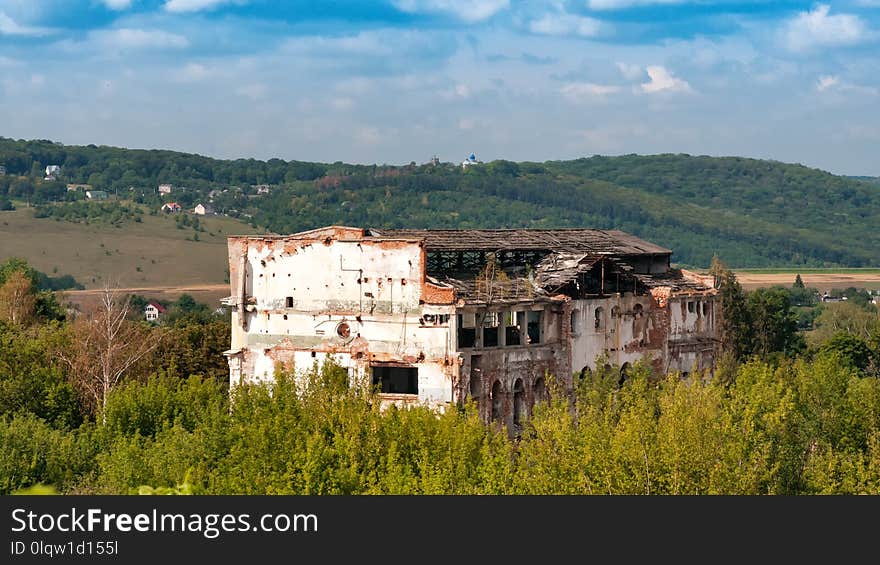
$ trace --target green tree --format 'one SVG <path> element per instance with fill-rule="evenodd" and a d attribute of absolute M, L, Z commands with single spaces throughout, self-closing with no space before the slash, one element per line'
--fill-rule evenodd
<path fill-rule="evenodd" d="M 747 303 L 751 320 L 753 352 L 765 358 L 772 353 L 781 353 L 787 355 L 793 355 L 803 350 L 805 346 L 802 335 L 797 332 L 797 316 L 792 310 L 788 293 L 781 289 L 758 289 L 750 293 L 747 298 Z"/>
<path fill-rule="evenodd" d="M 723 350 L 731 353 L 735 359 L 743 359 L 752 352 L 752 312 L 747 303 L 745 294 L 734 273 L 719 263 L 715 267 L 713 275 L 717 281 L 722 311 L 720 329 L 720 337 Z"/>
<path fill-rule="evenodd" d="M 837 354 L 842 362 L 849 366 L 857 369 L 863 372 L 868 370 L 871 360 L 872 353 L 866 340 L 848 333 L 842 332 L 838 332 L 828 341 L 821 347 L 820 351 L 824 352 Z"/>

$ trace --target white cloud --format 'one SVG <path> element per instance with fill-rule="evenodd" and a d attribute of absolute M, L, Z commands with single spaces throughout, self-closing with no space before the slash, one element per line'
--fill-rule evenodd
<path fill-rule="evenodd" d="M 372 30 L 370 31 L 362 31 L 355 35 L 337 37 L 331 36 L 304 36 L 291 38 L 285 41 L 282 46 L 282 51 L 293 54 L 308 54 L 326 57 L 341 55 L 384 56 L 390 56 L 394 54 L 394 49 L 385 31 Z"/>
<path fill-rule="evenodd" d="M 22 65 L 22 63 L 15 59 L 0 55 L 0 67 L 13 67 Z"/>
<path fill-rule="evenodd" d="M 633 81 L 642 79 L 644 76 L 644 69 L 639 65 L 634 65 L 621 62 L 615 64 L 623 76 L 628 80 Z"/>
<path fill-rule="evenodd" d="M 570 100 L 575 102 L 592 99 L 601 98 L 610 94 L 614 94 L 621 91 L 620 87 L 612 85 L 604 85 L 589 83 L 572 83 L 565 86 L 560 89 L 561 94 Z"/>
<path fill-rule="evenodd" d="M 561 13 L 559 14 L 546 14 L 539 19 L 531 21 L 529 25 L 529 30 L 534 33 L 546 35 L 576 35 L 586 37 L 595 37 L 602 31 L 603 23 L 599 20 L 592 18 L 579 16 L 570 14 Z"/>
<path fill-rule="evenodd" d="M 445 13 L 453 16 L 460 20 L 470 23 L 480 22 L 489 19 L 497 13 L 509 7 L 509 0 L 394 0 L 393 4 L 402 11 L 410 13 Z"/>
<path fill-rule="evenodd" d="M 213 71 L 200 63 L 189 63 L 182 68 L 174 72 L 173 75 L 174 79 L 179 82 L 199 82 L 213 75 Z"/>
<path fill-rule="evenodd" d="M 355 141 L 364 145 L 375 145 L 383 141 L 383 136 L 377 128 L 373 127 L 362 127 L 355 130 L 354 137 Z"/>
<path fill-rule="evenodd" d="M 130 7 L 132 3 L 132 0 L 102 0 L 103 4 L 108 8 L 112 10 L 124 10 Z"/>
<path fill-rule="evenodd" d="M 261 100 L 267 95 L 267 88 L 265 84 L 259 83 L 255 83 L 242 86 L 235 90 L 236 94 L 250 99 L 254 101 Z"/>
<path fill-rule="evenodd" d="M 829 15 L 830 7 L 826 4 L 821 4 L 811 11 L 800 13 L 786 24 L 784 31 L 784 42 L 791 51 L 807 51 L 815 47 L 843 46 L 856 44 L 869 39 L 871 35 L 864 21 L 856 15 L 848 14 L 841 14 Z"/>
<path fill-rule="evenodd" d="M 467 131 L 476 128 L 476 121 L 473 119 L 463 118 L 458 121 L 458 129 Z"/>
<path fill-rule="evenodd" d="M 820 92 L 821 92 L 833 87 L 839 83 L 839 77 L 827 75 L 819 77 L 816 88 Z"/>
<path fill-rule="evenodd" d="M 472 94 L 471 88 L 468 85 L 459 83 L 451 87 L 440 92 L 441 97 L 446 100 L 459 100 L 471 98 Z"/>
<path fill-rule="evenodd" d="M 346 97 L 336 97 L 331 100 L 331 104 L 334 109 L 341 110 L 347 110 L 351 109 L 354 105 L 354 100 L 350 98 Z"/>
<path fill-rule="evenodd" d="M 374 89 L 374 83 L 370 79 L 363 77 L 350 77 L 341 80 L 334 85 L 335 90 L 345 95 L 362 95 Z"/>
<path fill-rule="evenodd" d="M 687 0 L 587 0 L 587 5 L 590 9 L 599 11 L 608 10 L 616 10 L 628 8 L 635 6 L 639 6 L 663 4 L 678 4 L 687 2 Z"/>
<path fill-rule="evenodd" d="M 240 4 L 245 3 L 243 0 L 167 0 L 164 5 L 164 9 L 169 12 L 179 13 L 194 12 L 213 9 L 222 5 L 232 3 Z"/>
<path fill-rule="evenodd" d="M 94 31 L 90 34 L 90 38 L 106 47 L 110 47 L 126 49 L 151 48 L 186 48 L 190 43 L 184 36 L 160 30 L 149 30 L 130 28 L 119 28 L 120 29 Z"/>
<path fill-rule="evenodd" d="M 848 93 L 858 95 L 876 96 L 880 93 L 880 89 L 873 87 L 860 85 L 842 80 L 837 76 L 829 75 L 820 76 L 816 84 L 816 92 L 827 92 Z"/>
<path fill-rule="evenodd" d="M 24 25 L 18 23 L 10 17 L 4 12 L 0 11 L 0 35 L 36 36 L 43 36 L 52 34 L 56 31 L 50 28 Z"/>
<path fill-rule="evenodd" d="M 691 92 L 692 90 L 689 84 L 684 80 L 674 77 L 671 72 L 662 66 L 647 66 L 646 71 L 650 80 L 640 85 L 641 91 L 647 93 L 654 93 L 666 91 L 671 92 Z"/>

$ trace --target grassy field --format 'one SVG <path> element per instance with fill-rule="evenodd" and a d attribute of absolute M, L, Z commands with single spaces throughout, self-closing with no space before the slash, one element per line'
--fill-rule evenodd
<path fill-rule="evenodd" d="M 12 256 L 22 257 L 37 269 L 51 275 L 70 274 L 87 288 L 101 288 L 107 283 L 119 287 L 167 287 L 220 284 L 226 281 L 227 258 L 226 235 L 257 233 L 254 228 L 237 220 L 224 217 L 208 217 L 199 219 L 206 231 L 198 233 L 199 241 L 191 240 L 195 232 L 191 228 L 177 229 L 173 218 L 144 214 L 142 223 L 130 222 L 120 228 L 102 225 L 86 225 L 52 219 L 34 219 L 32 209 L 21 209 L 11 212 L 0 212 L 0 261 Z"/>
<path fill-rule="evenodd" d="M 736 269 L 735 273 L 779 275 L 784 275 L 789 274 L 793 277 L 797 274 L 824 274 L 828 275 L 843 274 L 863 274 L 867 275 L 880 274 L 880 269 L 876 268 L 832 268 L 828 269 L 822 268 L 805 268 L 797 269 L 787 268 L 783 269 L 775 268 L 758 268 L 754 269 Z"/>

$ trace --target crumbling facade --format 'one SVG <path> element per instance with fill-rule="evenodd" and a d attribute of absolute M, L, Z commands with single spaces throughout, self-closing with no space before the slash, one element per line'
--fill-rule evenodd
<path fill-rule="evenodd" d="M 710 278 L 670 267 L 671 251 L 619 231 L 584 229 L 532 230 L 385 230 L 333 226 L 286 236 L 245 236 L 228 238 L 231 296 L 223 301 L 232 308 L 231 348 L 228 352 L 231 385 L 271 380 L 278 366 L 298 372 L 332 357 L 349 371 L 351 381 L 379 386 L 383 402 L 422 403 L 437 407 L 474 400 L 485 420 L 501 420 L 514 430 L 527 416 L 535 402 L 548 396 L 548 376 L 569 390 L 576 375 L 587 376 L 601 362 L 620 368 L 623 376 L 634 361 L 647 360 L 659 373 L 713 368 L 717 348 L 716 321 L 720 307 Z"/>

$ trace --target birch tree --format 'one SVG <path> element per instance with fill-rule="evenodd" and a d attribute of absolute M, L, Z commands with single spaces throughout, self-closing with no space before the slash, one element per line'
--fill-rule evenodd
<path fill-rule="evenodd" d="M 113 290 L 106 288 L 102 291 L 98 308 L 89 314 L 78 317 L 72 324 L 70 343 L 58 352 L 58 356 L 69 368 L 71 378 L 83 395 L 94 403 L 93 408 L 103 410 L 106 405 L 108 394 L 142 359 L 159 346 L 163 335 L 158 329 L 152 331 L 141 324 L 127 319 L 131 306 L 129 297 L 122 298 Z"/>

